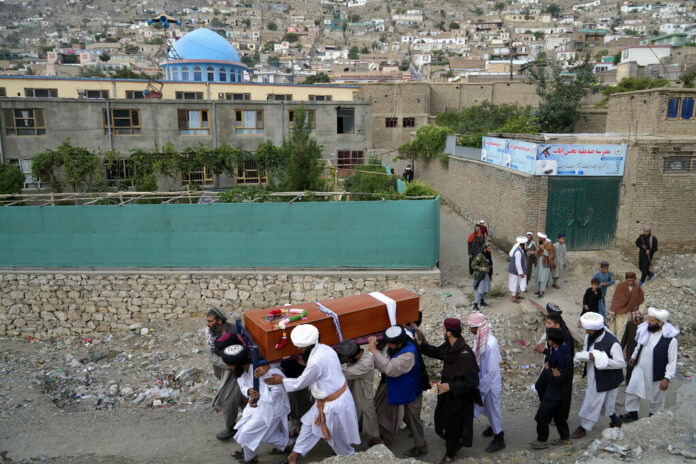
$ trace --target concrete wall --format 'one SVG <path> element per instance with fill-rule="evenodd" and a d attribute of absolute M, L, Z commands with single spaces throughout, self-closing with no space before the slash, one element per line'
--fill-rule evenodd
<path fill-rule="evenodd" d="M 255 150 L 259 144 L 270 138 L 278 146 L 288 135 L 288 110 L 299 107 L 300 102 L 239 101 L 173 100 L 130 100 L 108 101 L 110 108 L 131 108 L 140 110 L 142 133 L 138 135 L 114 135 L 110 138 L 103 128 L 102 114 L 108 102 L 101 100 L 26 98 L 2 98 L 0 102 L 0 108 L 41 108 L 45 110 L 46 124 L 46 136 L 14 136 L 2 131 L 2 147 L 4 159 L 28 159 L 38 152 L 54 148 L 69 136 L 72 144 L 103 152 L 112 149 L 124 154 L 134 149 L 152 149 L 157 141 L 160 145 L 171 141 L 179 150 L 202 143 L 213 146 L 227 143 L 234 147 Z M 316 111 L 316 127 L 314 137 L 318 144 L 326 146 L 323 156 L 335 159 L 337 150 L 363 150 L 366 158 L 372 145 L 372 105 L 367 102 L 349 102 L 332 101 L 328 102 L 305 103 L 305 109 Z M 178 109 L 209 110 L 209 116 L 212 121 L 210 135 L 202 136 L 179 135 L 177 113 Z M 264 133 L 256 135 L 235 134 L 235 110 L 255 109 L 264 111 Z M 351 134 L 338 134 L 336 124 L 336 106 L 355 108 L 355 132 Z"/>
<path fill-rule="evenodd" d="M 487 220 L 492 236 L 492 241 L 503 248 L 508 248 L 514 241 L 515 237 L 530 231 L 534 232 L 544 230 L 546 221 L 546 208 L 548 188 L 548 177 L 533 176 L 483 162 L 449 156 L 449 167 L 443 168 L 439 162 L 419 163 L 416 167 L 416 177 L 427 181 L 439 192 L 444 200 L 459 214 L 471 222 L 477 222 L 481 219 Z"/>
<path fill-rule="evenodd" d="M 211 306 L 221 307 L 228 313 L 294 303 L 326 299 L 405 287 L 417 292 L 425 286 L 440 286 L 440 271 L 408 272 L 317 272 L 313 273 L 235 272 L 154 272 L 150 273 L 130 272 L 98 273 L 84 270 L 70 273 L 6 271 L 0 274 L 0 336 L 30 336 L 42 338 L 127 330 L 130 325 L 138 322 L 160 324 L 164 320 L 202 317 Z"/>
<path fill-rule="evenodd" d="M 581 117 L 577 120 L 573 126 L 573 133 L 604 133 L 607 125 L 607 109 L 602 108 L 598 109 L 590 108 L 584 108 L 580 113 Z"/>
<path fill-rule="evenodd" d="M 621 188 L 620 204 L 615 242 L 616 246 L 631 254 L 638 254 L 634 241 L 646 225 L 652 226 L 653 234 L 658 238 L 660 251 L 675 251 L 696 250 L 696 171 L 680 172 L 664 172 L 665 157 L 685 157 L 691 161 L 693 167 L 696 162 L 696 138 L 663 140 L 652 137 L 640 137 L 629 146 L 626 167 Z"/>

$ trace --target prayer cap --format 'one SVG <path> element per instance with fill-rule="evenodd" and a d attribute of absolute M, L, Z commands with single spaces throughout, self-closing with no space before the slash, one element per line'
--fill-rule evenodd
<path fill-rule="evenodd" d="M 339 354 L 348 358 L 352 358 L 357 355 L 360 350 L 358 344 L 354 340 L 348 339 L 349 340 L 344 340 L 339 344 L 338 351 Z"/>
<path fill-rule="evenodd" d="M 227 320 L 227 317 L 225 313 L 222 309 L 215 307 L 213 307 L 210 309 L 208 314 L 212 314 L 219 319 L 220 319 L 224 322 L 228 321 Z"/>
<path fill-rule="evenodd" d="M 486 322 L 485 316 L 481 313 L 471 313 L 467 318 L 467 322 L 468 326 L 473 328 L 477 328 L 485 324 Z"/>
<path fill-rule="evenodd" d="M 553 303 L 549 303 L 546 305 L 546 309 L 549 314 L 555 313 L 560 315 L 561 313 L 562 315 L 562 310 L 557 304 Z"/>
<path fill-rule="evenodd" d="M 319 332 L 317 328 L 310 324 L 302 324 L 295 327 L 290 334 L 291 340 L 294 345 L 299 348 L 309 347 L 318 343 L 319 337 Z"/>
<path fill-rule="evenodd" d="M 559 233 L 557 236 L 557 238 L 561 238 L 565 237 L 565 234 L 563 233 Z"/>
<path fill-rule="evenodd" d="M 636 276 L 635 272 L 632 272 L 630 271 L 625 273 L 625 277 L 626 279 L 631 278 L 635 279 L 636 277 Z"/>
<path fill-rule="evenodd" d="M 587 330 L 601 330 L 604 326 L 604 319 L 602 315 L 598 313 L 592 312 L 587 312 L 581 316 L 580 322 L 583 328 Z"/>
<path fill-rule="evenodd" d="M 539 232 L 538 231 L 537 236 L 544 239 L 547 239 L 548 237 L 545 233 L 541 232 Z"/>
<path fill-rule="evenodd" d="M 221 351 L 233 344 L 235 340 L 231 333 L 228 332 L 221 335 L 215 339 L 214 344 L 215 348 L 219 351 Z"/>
<path fill-rule="evenodd" d="M 600 263 L 600 267 L 603 268 L 608 268 L 610 265 L 611 264 L 607 261 L 603 261 Z"/>
<path fill-rule="evenodd" d="M 532 235 L 531 236 L 535 235 L 531 232 L 527 232 L 526 235 L 528 236 Z"/>
<path fill-rule="evenodd" d="M 384 335 L 384 340 L 388 343 L 402 343 L 406 341 L 406 336 L 404 330 L 401 326 L 396 325 L 392 326 L 385 330 Z"/>
<path fill-rule="evenodd" d="M 654 317 L 659 320 L 663 322 L 667 322 L 669 318 L 670 314 L 669 311 L 665 310 L 661 310 L 654 307 L 650 307 L 648 310 L 648 316 Z"/>
<path fill-rule="evenodd" d="M 528 242 L 525 236 L 518 236 L 516 239 L 516 243 L 521 244 Z"/>
<path fill-rule="evenodd" d="M 445 329 L 450 330 L 454 330 L 461 329 L 462 325 L 460 319 L 456 318 L 446 318 L 444 321 L 444 325 Z"/>
<path fill-rule="evenodd" d="M 563 333 L 562 329 L 558 328 L 552 328 L 554 327 L 546 329 L 547 338 L 557 344 L 560 345 L 564 343 Z"/>
<path fill-rule="evenodd" d="M 482 218 L 479 222 L 480 224 L 484 224 L 485 222 L 484 218 L 483 220 Z"/>
<path fill-rule="evenodd" d="M 228 365 L 242 365 L 248 363 L 250 360 L 250 353 L 249 349 L 239 344 L 235 344 L 229 346 L 223 350 L 221 357 L 224 362 Z"/>

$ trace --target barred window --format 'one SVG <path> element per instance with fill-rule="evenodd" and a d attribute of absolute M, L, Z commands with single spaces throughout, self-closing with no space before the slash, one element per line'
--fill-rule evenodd
<path fill-rule="evenodd" d="M 263 182 L 264 184 L 267 180 L 265 172 L 259 180 L 260 173 L 258 169 L 256 160 L 246 160 L 236 166 L 236 180 L 238 184 L 258 184 L 261 179 L 262 184 Z"/>
<path fill-rule="evenodd" d="M 394 117 L 389 117 L 385 118 L 385 127 L 388 128 L 394 128 L 398 127 L 398 118 Z"/>
<path fill-rule="evenodd" d="M 202 100 L 203 98 L 203 92 L 188 92 L 179 91 L 175 92 L 175 99 L 197 100 Z"/>
<path fill-rule="evenodd" d="M 677 157 L 668 157 L 664 159 L 664 167 L 663 172 L 667 173 L 686 172 L 696 172 L 696 157 L 679 156 Z"/>
<path fill-rule="evenodd" d="M 37 136 L 46 134 L 45 114 L 43 109 L 3 109 L 4 126 L 6 131 L 6 135 L 23 136 Z"/>
<path fill-rule="evenodd" d="M 410 127 L 412 128 L 415 127 L 415 118 L 411 117 L 406 117 L 408 118 L 403 118 L 402 122 L 402 126 L 405 128 Z"/>
<path fill-rule="evenodd" d="M 25 88 L 25 97 L 54 97 L 54 98 L 58 96 L 58 89 L 51 89 L 29 88 Z"/>
<path fill-rule="evenodd" d="M 364 163 L 363 162 L 364 154 L 362 150 L 338 150 L 337 153 L 338 161 L 337 159 L 337 164 L 339 168 L 345 168 L 349 169 L 356 165 L 360 165 Z"/>
<path fill-rule="evenodd" d="M 102 110 L 104 127 L 104 133 L 107 135 L 110 127 L 113 134 L 118 135 L 137 135 L 141 134 L 142 127 L 141 129 L 140 111 L 136 109 L 126 109 L 112 108 L 110 111 L 110 118 L 108 118 L 106 109 Z"/>

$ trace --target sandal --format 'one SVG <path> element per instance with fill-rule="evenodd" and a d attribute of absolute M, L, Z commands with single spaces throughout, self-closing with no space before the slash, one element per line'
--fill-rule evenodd
<path fill-rule="evenodd" d="M 244 454 L 242 450 L 237 450 L 232 453 L 232 457 L 235 459 L 244 459 Z"/>
<path fill-rule="evenodd" d="M 556 446 L 569 445 L 571 444 L 571 440 L 569 439 L 570 438 L 566 439 L 559 438 L 554 440 L 551 443 L 551 445 Z"/>
<path fill-rule="evenodd" d="M 539 450 L 548 448 L 549 446 L 548 442 L 541 442 L 537 440 L 535 440 L 530 443 L 530 444 L 532 448 Z"/>
<path fill-rule="evenodd" d="M 258 464 L 258 457 L 255 457 L 248 461 L 247 461 L 243 459 L 237 461 L 237 464 Z"/>
<path fill-rule="evenodd" d="M 300 425 L 289 432 L 289 438 L 296 438 L 299 436 L 300 430 Z"/>
<path fill-rule="evenodd" d="M 278 448 L 274 447 L 267 453 L 270 455 L 285 455 L 287 456 L 291 451 L 292 453 L 292 445 L 289 445 L 289 446 L 282 450 Z"/>
<path fill-rule="evenodd" d="M 425 455 L 428 451 L 427 446 L 428 445 L 421 447 L 414 447 L 408 450 L 405 454 L 406 457 L 411 457 L 413 458 Z"/>

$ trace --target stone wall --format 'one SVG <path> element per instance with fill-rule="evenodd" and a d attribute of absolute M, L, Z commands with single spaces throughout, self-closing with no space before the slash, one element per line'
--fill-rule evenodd
<path fill-rule="evenodd" d="M 514 242 L 515 237 L 526 232 L 544 230 L 546 221 L 548 177 L 534 176 L 483 162 L 449 156 L 449 167 L 443 168 L 439 162 L 416 163 L 416 177 L 428 181 L 436 189 L 452 209 L 471 222 L 477 222 L 481 219 L 488 221 L 493 243 L 506 249 Z"/>
<path fill-rule="evenodd" d="M 404 287 L 417 291 L 422 288 L 440 285 L 439 269 L 422 271 L 366 271 L 362 272 L 338 271 L 281 273 L 268 271 L 260 272 L 137 272 L 37 272 L 5 271 L 0 274 L 0 336 L 13 336 L 54 337 L 127 330 L 134 323 L 160 323 L 164 321 L 203 316 L 210 306 L 219 306 L 229 313 L 240 315 L 244 310 L 339 297 Z"/>

